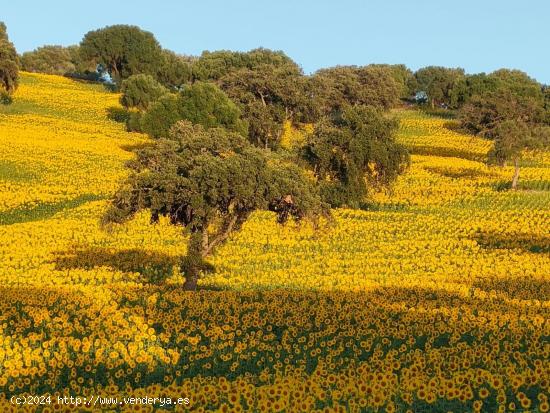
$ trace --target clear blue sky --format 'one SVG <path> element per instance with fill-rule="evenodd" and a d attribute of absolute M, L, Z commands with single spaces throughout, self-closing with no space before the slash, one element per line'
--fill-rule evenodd
<path fill-rule="evenodd" d="M 403 63 L 414 70 L 426 65 L 460 66 L 470 73 L 493 70 L 504 67 L 521 69 L 542 82 L 550 84 L 550 1 L 546 0 L 332 0 L 193 0 L 121 0 L 100 2 L 77 0 L 5 0 L 2 5 L 0 19 L 6 22 L 9 34 L 20 53 L 45 44 L 77 44 L 87 31 L 113 24 L 134 24 L 154 33 L 162 46 L 183 54 L 199 54 L 204 50 L 247 50 L 261 46 L 284 51 L 309 73 L 319 68 L 340 64 Z"/>

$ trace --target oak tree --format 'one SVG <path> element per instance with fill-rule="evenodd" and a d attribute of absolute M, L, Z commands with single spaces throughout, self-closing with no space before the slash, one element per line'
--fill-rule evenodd
<path fill-rule="evenodd" d="M 8 103 L 12 100 L 10 96 L 18 87 L 19 76 L 18 69 L 19 61 L 17 53 L 13 43 L 10 42 L 8 36 L 6 26 L 3 22 L 0 22 L 0 92 L 2 101 Z"/>
<path fill-rule="evenodd" d="M 429 66 L 420 69 L 415 72 L 416 85 L 417 91 L 424 91 L 428 95 L 428 99 L 432 108 L 433 108 L 438 104 L 451 105 L 451 94 L 455 83 L 461 79 L 464 75 L 464 70 L 461 68 L 449 68 L 438 66 Z"/>
<path fill-rule="evenodd" d="M 169 94 L 164 96 L 150 106 L 141 119 L 142 130 L 154 138 L 167 137 L 170 127 L 179 120 L 187 120 L 195 124 L 199 124 L 206 128 L 221 127 L 234 131 L 246 136 L 247 132 L 247 123 L 241 119 L 241 110 L 222 90 L 213 83 L 203 82 L 197 82 L 191 85 L 185 86 L 182 91 L 176 94 Z"/>
<path fill-rule="evenodd" d="M 167 217 L 172 225 L 181 225 L 189 235 L 186 256 L 181 265 L 186 278 L 184 289 L 195 291 L 201 269 L 205 268 L 205 259 L 234 232 L 239 230 L 255 210 L 269 210 L 275 212 L 279 223 L 284 223 L 291 217 L 298 219 L 316 219 L 325 209 L 314 184 L 299 168 L 291 164 L 272 164 L 264 151 L 251 145 L 242 135 L 220 128 L 206 128 L 181 120 L 171 130 L 169 139 L 160 139 L 151 146 L 137 150 L 137 158 L 129 163 L 132 173 L 116 194 L 104 218 L 104 223 L 120 223 L 129 219 L 139 211 L 145 209 L 151 210 L 151 222 L 158 222 L 160 217 Z"/>
<path fill-rule="evenodd" d="M 123 81 L 121 87 L 121 92 L 120 103 L 127 108 L 136 108 L 141 111 L 148 109 L 151 104 L 156 101 L 169 91 L 157 81 L 153 76 L 145 74 L 136 74 L 138 75 L 133 75 Z"/>
<path fill-rule="evenodd" d="M 409 164 L 409 156 L 405 147 L 398 143 L 395 136 L 398 125 L 397 120 L 387 117 L 380 109 L 370 106 L 348 106 L 340 113 L 330 118 L 325 118 L 317 123 L 303 150 L 303 156 L 310 165 L 320 184 L 323 199 L 333 207 L 343 206 L 356 207 L 360 205 L 367 195 L 369 188 L 389 186 Z"/>
<path fill-rule="evenodd" d="M 88 32 L 80 44 L 80 53 L 83 60 L 103 65 L 114 80 L 118 83 L 132 75 L 142 73 L 156 75 L 162 56 L 162 49 L 152 33 L 142 30 L 138 26 L 124 25 L 115 25 Z"/>
<path fill-rule="evenodd" d="M 494 130 L 494 143 L 493 147 L 488 154 L 488 162 L 504 166 L 508 162 L 512 162 L 514 166 L 514 172 L 511 184 L 511 188 L 515 190 L 519 181 L 520 163 L 524 151 L 529 150 L 540 150 L 550 148 L 550 127 L 538 126 L 532 126 L 525 122 L 516 120 L 506 120 L 499 123 Z"/>

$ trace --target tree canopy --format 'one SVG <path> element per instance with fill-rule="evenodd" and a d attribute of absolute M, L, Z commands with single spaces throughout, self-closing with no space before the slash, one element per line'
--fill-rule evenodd
<path fill-rule="evenodd" d="M 298 65 L 282 51 L 274 51 L 264 48 L 258 48 L 245 52 L 239 52 L 224 50 L 210 52 L 206 50 L 193 64 L 193 75 L 196 80 L 211 81 L 215 81 L 232 72 L 241 69 L 248 69 L 253 70 L 257 67 L 267 65 L 271 67 L 289 66 L 293 66 L 297 71 L 301 71 Z"/>
<path fill-rule="evenodd" d="M 140 110 L 147 110 L 151 104 L 156 101 L 169 91 L 164 87 L 150 75 L 144 74 L 139 74 L 137 75 L 133 75 L 123 81 L 121 87 L 121 94 L 120 103 L 127 108 L 136 108 Z"/>
<path fill-rule="evenodd" d="M 220 85 L 232 99 L 240 104 L 243 114 L 249 125 L 249 140 L 258 146 L 275 148 L 279 145 L 284 121 L 289 120 L 296 122 L 311 120 L 314 116 L 314 109 L 312 100 L 308 98 L 307 89 L 307 80 L 297 66 L 291 64 L 274 67 L 265 64 L 255 67 L 254 69 L 244 68 L 231 72 L 220 79 Z"/>
<path fill-rule="evenodd" d="M 550 86 L 546 85 L 544 85 L 542 91 L 543 89 L 544 101 L 545 119 L 545 123 L 550 126 Z"/>
<path fill-rule="evenodd" d="M 18 69 L 19 61 L 17 53 L 13 43 L 10 42 L 8 37 L 6 25 L 2 22 L 0 22 L 0 93 L 4 94 L 8 97 L 17 89 L 19 77 L 18 76 Z M 6 98 L 2 98 L 3 102 Z"/>
<path fill-rule="evenodd" d="M 479 134 L 489 138 L 493 137 L 494 128 L 500 123 L 508 120 L 513 121 L 523 122 L 527 124 L 536 124 L 544 121 L 545 117 L 543 101 L 530 96 L 520 95 L 509 89 L 497 88 L 496 90 L 473 96 L 468 103 L 464 105 L 460 112 L 459 117 L 460 122 L 463 128 L 475 134 Z"/>
<path fill-rule="evenodd" d="M 304 148 L 303 156 L 311 166 L 320 183 L 323 199 L 333 207 L 342 206 L 357 207 L 367 194 L 369 187 L 382 187 L 390 185 L 395 179 L 408 165 L 409 157 L 407 150 L 394 139 L 398 124 L 395 119 L 387 118 L 380 109 L 369 106 L 347 106 L 337 117 L 325 118 L 315 125 L 315 129 Z"/>
<path fill-rule="evenodd" d="M 21 57 L 21 63 L 22 69 L 26 71 L 59 75 L 63 75 L 75 73 L 79 66 L 78 55 L 79 57 L 78 46 L 65 47 L 56 45 L 46 45 L 29 52 L 25 52 Z"/>
<path fill-rule="evenodd" d="M 374 66 L 338 66 L 317 71 L 314 75 L 312 80 L 314 97 L 319 101 L 322 113 L 327 114 L 338 111 L 348 105 L 369 105 L 384 109 L 388 109 L 396 105 L 403 91 L 402 86 L 396 80 L 396 76 L 393 71 L 387 67 L 372 65 Z"/>
<path fill-rule="evenodd" d="M 247 123 L 241 119 L 241 110 L 228 96 L 213 83 L 203 82 L 197 82 L 185 87 L 180 93 L 167 95 L 155 102 L 144 114 L 141 121 L 143 131 L 156 138 L 167 137 L 170 128 L 177 120 L 187 120 L 193 123 L 201 125 L 206 128 L 223 127 L 246 136 L 247 132 Z"/>
<path fill-rule="evenodd" d="M 400 90 L 399 97 L 403 99 L 409 98 L 414 92 L 415 79 L 414 74 L 406 65 L 402 64 L 371 64 L 366 67 L 385 69 L 391 75 L 398 85 Z"/>
<path fill-rule="evenodd" d="M 178 94 L 169 93 L 164 95 L 150 106 L 147 111 L 142 114 L 137 114 L 130 118 L 130 125 L 127 125 L 129 130 L 140 130 L 153 138 L 167 137 L 170 129 L 178 120 L 182 120 L 179 112 L 180 100 Z"/>
<path fill-rule="evenodd" d="M 470 101 L 473 97 L 496 91 L 498 87 L 498 79 L 484 73 L 477 74 L 467 75 L 458 79 L 455 83 L 451 91 L 450 105 L 454 108 L 459 108 Z"/>
<path fill-rule="evenodd" d="M 158 81 L 166 87 L 172 90 L 179 90 L 183 85 L 191 82 L 192 78 L 192 70 L 193 58 L 179 55 L 169 50 L 162 50 L 157 75 Z"/>
<path fill-rule="evenodd" d="M 465 75 L 464 69 L 460 68 L 449 68 L 437 66 L 429 66 L 420 69 L 415 72 L 416 87 L 416 91 L 424 91 L 428 95 L 428 99 L 432 107 L 433 107 L 437 104 L 451 105 L 451 96 L 454 85 L 458 81 Z"/>
<path fill-rule="evenodd" d="M 190 234 L 186 260 L 183 267 L 186 273 L 185 289 L 195 289 L 200 271 L 207 256 L 234 232 L 239 230 L 252 212 L 262 209 L 276 212 L 280 224 L 292 217 L 298 220 L 313 219 L 325 210 L 313 183 L 299 168 L 290 164 L 271 163 L 266 152 L 253 146 L 242 135 L 220 128 L 207 129 L 182 120 L 172 128 L 169 138 L 158 140 L 154 145 L 138 150 L 136 159 L 129 162 L 132 173 L 116 194 L 104 218 L 104 222 L 123 222 L 142 209 L 151 210 L 151 220 L 156 223 L 161 216 L 167 217 L 172 224 L 184 226 Z"/>
<path fill-rule="evenodd" d="M 515 169 L 512 181 L 512 189 L 516 189 L 519 177 L 521 155 L 525 150 L 541 149 L 548 146 L 548 118 L 545 106 L 545 92 L 543 87 L 537 82 L 526 74 L 518 70 L 500 69 L 488 75 L 482 74 L 469 76 L 456 83 L 454 95 L 456 105 L 460 107 L 459 120 L 462 127 L 470 132 L 493 140 L 493 146 L 487 154 L 488 163 L 503 165 L 507 162 L 513 161 Z"/>
<path fill-rule="evenodd" d="M 84 37 L 80 45 L 80 53 L 83 60 L 102 65 L 117 82 L 136 74 L 148 74 L 156 76 L 162 57 L 162 49 L 152 33 L 142 30 L 138 26 L 124 25 L 115 25 L 88 32 Z"/>
<path fill-rule="evenodd" d="M 473 97 L 477 96 L 482 97 L 486 95 L 499 90 L 504 91 L 508 91 L 515 96 L 522 98 L 530 98 L 543 104 L 544 99 L 542 87 L 537 81 L 531 78 L 525 73 L 518 70 L 500 69 L 489 74 L 482 73 L 470 75 L 466 75 L 457 80 L 451 92 L 451 105 L 457 109 L 470 102 Z"/>
<path fill-rule="evenodd" d="M 515 95 L 522 97 L 527 97 L 543 103 L 544 98 L 541 84 L 534 79 L 528 76 L 526 73 L 519 70 L 505 69 L 500 69 L 490 74 L 490 77 L 494 78 L 498 83 L 498 88 L 509 90 Z"/>
<path fill-rule="evenodd" d="M 540 126 L 533 126 L 523 121 L 507 119 L 500 122 L 496 125 L 493 132 L 494 138 L 494 145 L 488 154 L 488 162 L 503 166 L 508 162 L 512 161 L 514 165 L 514 174 L 512 179 L 511 188 L 516 190 L 519 179 L 520 167 L 520 161 L 525 150 L 538 150 L 550 148 L 550 127 Z"/>

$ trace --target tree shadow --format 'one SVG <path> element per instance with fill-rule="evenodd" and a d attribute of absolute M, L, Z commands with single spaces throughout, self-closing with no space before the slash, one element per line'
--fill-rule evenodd
<path fill-rule="evenodd" d="M 414 145 L 409 148 L 409 152 L 413 155 L 435 156 L 440 157 L 453 157 L 466 159 L 472 161 L 483 162 L 486 155 L 481 155 L 477 153 L 470 151 L 457 148 L 444 147 L 421 145 Z"/>
<path fill-rule="evenodd" d="M 531 277 L 492 277 L 478 280 L 473 283 L 473 287 L 487 292 L 494 291 L 498 293 L 502 293 L 513 299 L 532 300 L 534 299 L 542 301 L 546 301 L 550 300 L 550 281 L 543 279 L 539 279 Z"/>
<path fill-rule="evenodd" d="M 73 290 L 67 287 L 23 286 L 0 286 L 0 319 L 5 325 L 3 334 L 16 340 L 27 339 L 36 349 L 45 341 L 59 342 L 71 340 L 76 332 L 79 338 L 87 336 L 91 344 L 98 340 L 101 345 L 94 344 L 89 352 L 80 347 L 70 351 L 85 362 L 74 366 L 78 376 L 84 376 L 86 366 L 91 364 L 100 371 L 109 374 L 98 374 L 97 385 L 106 386 L 112 378 L 121 389 L 125 380 L 135 380 L 142 388 L 152 384 L 165 385 L 165 377 L 180 372 L 182 380 L 200 375 L 235 379 L 246 375 L 257 376 L 265 369 L 274 374 L 273 364 L 266 361 L 266 357 L 285 358 L 274 355 L 283 342 L 291 348 L 304 348 L 306 340 L 314 339 L 315 347 L 323 341 L 327 348 L 316 354 L 307 351 L 289 352 L 285 365 L 302 365 L 309 376 L 328 355 L 335 362 L 334 373 L 345 371 L 351 358 L 366 362 L 372 360 L 374 354 L 388 355 L 406 345 L 402 357 L 414 356 L 417 351 L 428 352 L 439 348 L 443 353 L 462 347 L 461 352 L 478 344 L 489 345 L 501 332 L 523 343 L 538 333 L 536 340 L 542 341 L 546 337 L 540 335 L 540 324 L 525 316 L 526 307 L 503 300 L 472 297 L 439 288 L 407 287 L 379 287 L 372 290 L 355 292 L 335 292 L 301 289 L 288 289 L 232 291 L 200 291 L 193 293 L 167 285 L 117 285 L 109 287 L 112 293 L 104 305 L 97 305 L 97 297 L 94 291 Z M 135 365 L 119 380 L 105 358 L 96 353 L 99 347 L 103 350 L 105 337 L 112 343 L 144 343 L 146 349 L 153 346 L 177 352 L 178 361 L 168 362 L 161 358 L 147 366 L 147 373 L 143 375 L 145 363 Z M 51 367 L 60 378 L 41 388 L 43 393 L 66 389 L 64 366 Z M 225 359 L 225 355 L 232 353 L 236 342 L 246 343 L 239 354 L 241 362 L 234 367 L 234 359 Z M 346 350 L 351 341 L 358 343 L 370 341 L 374 345 Z M 217 349 L 207 357 L 202 357 L 207 346 Z M 255 346 L 248 341 L 249 336 L 261 337 Z M 49 346 L 52 356 L 60 351 L 60 346 Z M 505 322 L 501 324 L 488 319 L 489 315 Z M 110 253 L 102 258 L 113 259 L 117 253 Z M 543 307 L 539 306 L 535 309 L 540 314 Z M 149 333 L 145 338 L 142 326 Z M 415 339 L 408 344 L 409 336 Z"/>
<path fill-rule="evenodd" d="M 120 145 L 120 148 L 125 151 L 130 152 L 134 152 L 137 150 L 144 149 L 148 147 L 154 146 L 154 142 L 147 142 L 143 143 L 131 144 Z"/>
<path fill-rule="evenodd" d="M 496 178 L 500 176 L 493 172 L 488 171 L 488 172 L 474 168 L 465 168 L 457 169 L 442 167 L 425 167 L 424 169 L 431 173 L 435 173 L 441 175 L 445 177 L 456 179 L 465 179 L 488 178 Z"/>
<path fill-rule="evenodd" d="M 65 210 L 73 209 L 92 201 L 102 200 L 106 197 L 94 194 L 85 194 L 73 199 L 61 201 L 53 203 L 41 203 L 30 208 L 24 205 L 0 213 L 0 225 L 7 225 L 44 220 L 52 217 L 56 214 Z"/>
<path fill-rule="evenodd" d="M 363 202 L 359 205 L 359 209 L 363 211 L 378 212 L 409 212 L 410 208 L 408 204 L 396 202 L 392 203 L 365 202 Z"/>
<path fill-rule="evenodd" d="M 126 109 L 121 107 L 115 106 L 111 106 L 106 109 L 107 117 L 109 119 L 114 121 L 118 123 L 124 123 L 129 119 L 130 115 L 129 111 Z"/>
<path fill-rule="evenodd" d="M 96 267 L 107 267 L 124 272 L 136 272 L 140 274 L 145 282 L 155 284 L 161 284 L 165 282 L 167 278 L 173 275 L 173 267 L 180 264 L 181 257 L 168 255 L 160 252 L 143 250 L 137 248 L 121 250 L 114 250 L 103 247 L 91 247 L 81 248 L 77 248 L 57 253 L 54 260 L 56 270 L 79 269 L 84 269 L 89 270 Z"/>
<path fill-rule="evenodd" d="M 510 234 L 504 234 L 488 232 L 477 234 L 477 236 L 473 238 L 482 248 L 489 249 L 519 249 L 527 252 L 545 254 L 550 253 L 550 235 L 546 236 L 542 235 L 516 233 Z"/>

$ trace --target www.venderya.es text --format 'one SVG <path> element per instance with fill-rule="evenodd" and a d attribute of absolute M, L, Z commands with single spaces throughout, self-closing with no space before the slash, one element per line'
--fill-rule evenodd
<path fill-rule="evenodd" d="M 105 396 L 94 395 L 90 396 L 59 396 L 53 397 L 48 395 L 34 396 L 24 395 L 26 396 L 13 396 L 9 399 L 12 404 L 20 406 L 25 405 L 48 405 L 55 404 L 73 406 L 112 406 L 135 405 L 150 405 L 159 407 L 163 407 L 183 405 L 190 405 L 190 399 L 186 397 L 149 397 L 145 396 L 141 397 L 127 397 Z"/>

